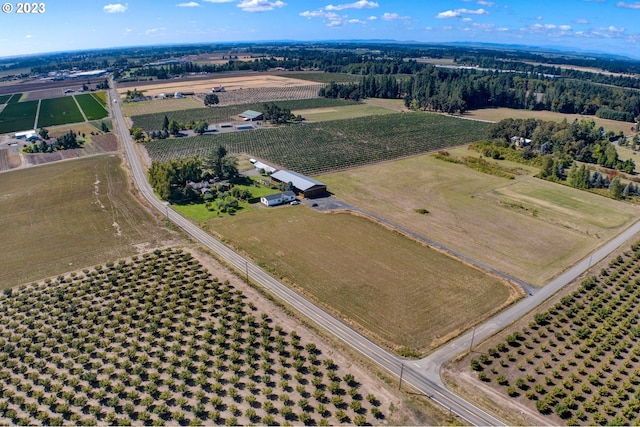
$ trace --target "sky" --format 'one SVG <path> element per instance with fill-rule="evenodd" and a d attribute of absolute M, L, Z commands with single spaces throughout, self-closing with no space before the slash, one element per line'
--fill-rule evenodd
<path fill-rule="evenodd" d="M 4 2 L 0 16 L 0 57 L 60 51 L 129 46 L 193 43 L 213 43 L 288 40 L 304 41 L 385 39 L 434 43 L 447 42 L 480 42 L 527 45 L 610 53 L 640 58 L 640 1 L 593 0 L 355 0 L 172 0 L 45 0 L 38 4 L 37 13 L 17 13 L 18 2 Z"/>

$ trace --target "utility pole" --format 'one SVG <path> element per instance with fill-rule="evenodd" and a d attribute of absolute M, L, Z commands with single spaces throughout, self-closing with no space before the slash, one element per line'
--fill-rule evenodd
<path fill-rule="evenodd" d="M 401 390 L 402 383 L 403 377 L 403 373 L 404 365 L 401 361 L 401 367 L 400 374 L 399 385 L 398 390 Z"/>

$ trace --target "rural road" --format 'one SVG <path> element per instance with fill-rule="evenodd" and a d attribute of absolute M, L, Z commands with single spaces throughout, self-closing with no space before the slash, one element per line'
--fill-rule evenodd
<path fill-rule="evenodd" d="M 435 402 L 441 405 L 467 422 L 476 425 L 505 425 L 502 421 L 463 399 L 447 389 L 442 382 L 440 375 L 441 366 L 459 353 L 468 349 L 472 334 L 478 341 L 495 333 L 538 305 L 598 261 L 606 256 L 640 230 L 640 221 L 540 290 L 533 296 L 522 300 L 517 304 L 457 339 L 449 343 L 427 357 L 417 361 L 407 361 L 398 357 L 382 348 L 290 289 L 263 270 L 210 235 L 183 217 L 164 202 L 157 198 L 149 184 L 130 137 L 119 104 L 112 101 L 118 99 L 115 87 L 115 82 L 111 81 L 110 97 L 114 123 L 119 133 L 132 174 L 139 191 L 151 205 L 191 236 L 240 271 L 245 272 L 251 279 L 341 340 L 396 376 L 402 375 L 402 379 L 423 393 Z"/>

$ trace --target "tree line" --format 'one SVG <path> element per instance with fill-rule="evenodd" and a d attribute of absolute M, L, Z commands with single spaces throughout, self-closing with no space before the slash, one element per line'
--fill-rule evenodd
<path fill-rule="evenodd" d="M 426 66 L 416 73 L 398 80 L 396 76 L 381 76 L 371 75 L 362 78 L 360 82 L 347 84 L 331 83 L 321 90 L 318 95 L 333 98 L 358 99 L 370 97 L 389 98 L 403 98 L 407 108 L 450 113 L 463 113 L 469 109 L 475 109 L 491 107 L 504 107 L 517 109 L 544 110 L 565 113 L 592 115 L 616 120 L 633 121 L 640 115 L 640 95 L 637 91 L 576 80 L 557 79 L 536 74 L 521 75 L 514 73 L 487 72 L 461 69 L 449 69 L 432 66 Z"/>
<path fill-rule="evenodd" d="M 205 158 L 197 157 L 173 159 L 165 162 L 153 161 L 148 172 L 150 183 L 161 199 L 174 203 L 186 203 L 204 199 L 215 200 L 198 191 L 197 187 L 188 183 L 217 182 L 236 179 L 238 176 L 237 161 L 236 157 L 228 157 L 226 148 L 220 145 Z M 217 194 L 213 191 L 209 191 L 209 196 Z M 201 188 L 208 188 L 206 185 Z"/>
<path fill-rule="evenodd" d="M 471 146 L 488 157 L 504 158 L 534 165 L 540 168 L 538 177 L 557 182 L 561 182 L 579 189 L 605 189 L 612 198 L 619 199 L 640 194 L 638 186 L 632 181 L 622 182 L 620 172 L 635 174 L 635 162 L 631 159 L 623 160 L 619 158 L 616 148 L 611 142 L 612 133 L 605 133 L 601 127 L 597 128 L 593 120 L 576 120 L 571 123 L 566 121 L 556 122 L 533 119 L 506 119 L 492 125 L 488 135 L 492 142 L 476 143 Z M 518 149 L 511 139 L 513 137 L 530 139 L 530 144 Z"/>

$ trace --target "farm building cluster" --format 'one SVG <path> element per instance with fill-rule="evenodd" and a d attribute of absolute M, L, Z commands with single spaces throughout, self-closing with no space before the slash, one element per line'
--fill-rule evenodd
<path fill-rule="evenodd" d="M 327 193 L 327 188 L 326 184 L 304 175 L 290 170 L 279 170 L 262 162 L 255 159 L 249 159 L 255 168 L 270 174 L 271 181 L 275 184 L 283 184 L 288 185 L 290 189 L 286 191 L 262 197 L 261 202 L 267 206 L 273 206 L 295 201 L 297 194 L 301 195 L 306 198 L 324 197 Z"/>

